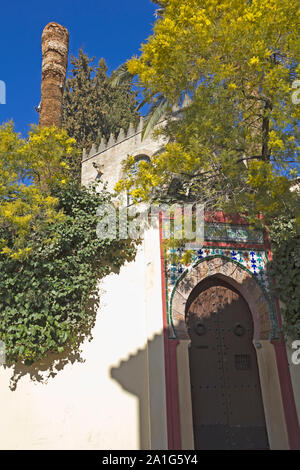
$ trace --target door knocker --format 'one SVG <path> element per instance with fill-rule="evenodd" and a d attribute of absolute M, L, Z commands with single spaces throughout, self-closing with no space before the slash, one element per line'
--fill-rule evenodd
<path fill-rule="evenodd" d="M 198 322 L 195 324 L 195 328 L 194 328 L 197 335 L 200 336 L 204 335 L 206 332 L 206 328 L 204 324 L 200 322 Z"/>
<path fill-rule="evenodd" d="M 242 325 L 238 323 L 238 324 L 235 325 L 234 330 L 233 330 L 235 335 L 238 336 L 243 336 L 245 333 L 245 329 Z"/>

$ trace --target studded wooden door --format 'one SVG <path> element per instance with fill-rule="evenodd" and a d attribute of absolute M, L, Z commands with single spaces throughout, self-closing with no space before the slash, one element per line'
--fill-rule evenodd
<path fill-rule="evenodd" d="M 189 306 L 187 316 L 187 324 L 191 340 L 190 353 L 190 363 L 195 449 L 268 449 L 268 443 L 255 349 L 252 342 L 253 334 L 253 327 L 252 318 L 247 303 L 233 288 L 221 281 L 207 283 L 205 289 L 195 294 L 193 298 L 189 300 Z"/>

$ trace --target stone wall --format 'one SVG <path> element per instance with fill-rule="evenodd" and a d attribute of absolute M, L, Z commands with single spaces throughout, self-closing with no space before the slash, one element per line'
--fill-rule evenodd
<path fill-rule="evenodd" d="M 123 176 L 121 163 L 129 155 L 137 156 L 144 155 L 150 157 L 161 149 L 166 142 L 164 138 L 153 139 L 151 135 L 142 141 L 143 120 L 141 119 L 137 129 L 131 124 L 126 135 L 122 128 L 116 140 L 112 134 L 107 143 L 103 138 L 98 148 L 93 145 L 88 156 L 84 149 L 82 157 L 82 184 L 86 185 L 96 181 L 97 171 L 92 163 L 103 166 L 103 172 L 102 181 L 108 183 L 108 190 L 112 190 L 119 179 Z M 158 125 L 165 125 L 163 122 Z"/>

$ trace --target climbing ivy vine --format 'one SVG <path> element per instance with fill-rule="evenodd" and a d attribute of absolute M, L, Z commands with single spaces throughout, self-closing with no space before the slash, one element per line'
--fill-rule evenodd
<path fill-rule="evenodd" d="M 295 221 L 287 215 L 274 220 L 270 227 L 270 235 L 273 242 L 272 247 L 273 259 L 271 265 L 271 272 L 274 282 L 274 292 L 281 302 L 281 311 L 283 315 L 284 325 L 283 331 L 288 338 L 296 339 L 300 339 L 300 238 Z"/>
<path fill-rule="evenodd" d="M 4 253 L 0 253 L 0 339 L 5 343 L 7 363 L 15 363 L 19 361 L 29 364 L 44 357 L 50 352 L 61 353 L 67 348 L 76 351 L 84 337 L 90 334 L 95 318 L 95 313 L 99 300 L 96 288 L 98 280 L 112 272 L 117 272 L 125 261 L 133 259 L 135 252 L 134 242 L 130 240 L 121 240 L 99 239 L 96 235 L 96 227 L 100 217 L 95 214 L 99 205 L 110 201 L 111 195 L 103 189 L 99 194 L 94 188 L 82 188 L 76 184 L 70 183 L 63 187 L 56 187 L 52 194 L 58 201 L 57 210 L 63 212 L 65 217 L 49 225 L 39 232 L 33 231 L 27 242 L 29 256 L 17 260 Z M 4 235 L 5 229 L 0 227 L 0 240 Z"/>

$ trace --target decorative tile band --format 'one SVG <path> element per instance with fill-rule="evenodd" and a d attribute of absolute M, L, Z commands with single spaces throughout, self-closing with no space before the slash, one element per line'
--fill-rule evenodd
<path fill-rule="evenodd" d="M 244 225 L 234 225 L 223 223 L 205 223 L 205 240 L 210 241 L 215 241 L 237 243 L 249 243 L 264 244 L 264 235 L 263 231 L 259 230 L 251 230 L 248 226 Z"/>
<path fill-rule="evenodd" d="M 204 247 L 197 249 L 192 249 L 192 263 L 185 265 L 183 263 L 169 264 L 167 268 L 168 283 L 170 287 L 174 285 L 179 277 L 184 271 L 185 269 L 189 268 L 200 260 L 208 256 L 220 255 L 225 256 L 247 268 L 257 279 L 259 283 L 263 286 L 265 290 L 269 291 L 269 283 L 267 271 L 267 263 L 268 261 L 266 252 L 262 250 L 236 250 L 232 248 L 222 248 Z M 170 250 L 170 254 L 179 254 L 183 256 L 186 250 L 182 249 L 178 249 L 176 250 Z"/>
<path fill-rule="evenodd" d="M 261 287 L 267 298 L 270 308 L 270 319 L 272 326 L 272 339 L 278 337 L 278 325 L 274 302 L 270 290 L 270 283 L 268 273 L 268 259 L 266 251 L 262 250 L 245 250 L 247 249 L 236 250 L 232 247 L 221 248 L 219 247 L 212 247 L 192 248 L 188 247 L 189 251 L 192 252 L 192 260 L 190 264 L 184 264 L 180 262 L 176 263 L 170 263 L 166 265 L 167 295 L 167 303 L 170 310 L 172 302 L 172 296 L 179 280 L 183 275 L 186 270 L 189 270 L 206 258 L 211 258 L 217 256 L 227 258 L 252 274 Z M 182 257 L 187 249 L 174 249 L 169 251 L 170 255 L 174 254 L 178 256 Z M 168 311 L 168 321 L 172 324 L 172 312 Z"/>

